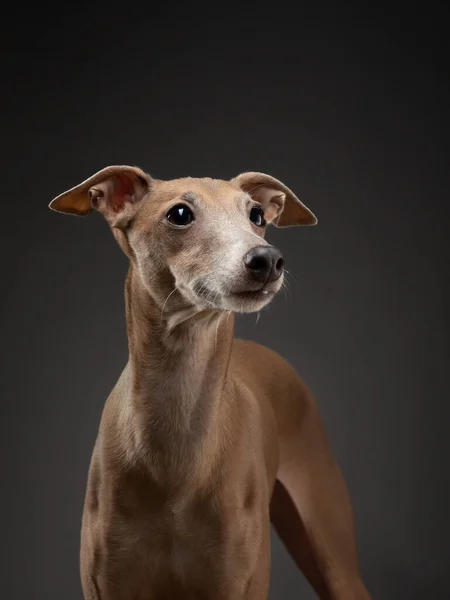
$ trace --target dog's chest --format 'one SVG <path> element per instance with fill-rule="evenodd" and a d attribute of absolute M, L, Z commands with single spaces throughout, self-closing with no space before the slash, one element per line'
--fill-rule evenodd
<path fill-rule="evenodd" d="M 264 525 L 260 511 L 249 511 L 241 508 L 233 507 L 217 509 L 213 504 L 201 503 L 196 507 L 188 507 L 179 512 L 174 511 L 166 517 L 159 550 L 157 554 L 159 558 L 158 580 L 163 584 L 165 579 L 165 588 L 179 585 L 182 590 L 197 590 L 198 597 L 202 597 L 201 590 L 223 590 L 225 597 L 230 597 L 230 589 L 233 589 L 233 598 L 239 598 L 254 570 L 259 554 L 255 551 L 260 545 Z"/>

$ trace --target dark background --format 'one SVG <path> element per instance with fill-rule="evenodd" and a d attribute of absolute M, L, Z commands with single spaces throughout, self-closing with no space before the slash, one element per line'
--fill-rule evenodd
<path fill-rule="evenodd" d="M 278 5 L 255 10 L 219 5 L 207 8 L 146 5 L 144 12 L 129 3 L 118 8 L 48 14 L 21 6 L 4 19 L 2 38 L 2 179 L 1 408 L 3 552 L 0 595 L 7 600 L 80 600 L 78 567 L 79 533 L 87 470 L 103 404 L 127 359 L 123 294 L 127 262 L 99 214 L 83 220 L 53 213 L 46 206 L 53 197 L 110 163 L 138 164 L 159 179 L 186 175 L 228 178 L 248 169 L 268 172 L 285 182 L 319 217 L 318 227 L 269 231 L 269 239 L 283 250 L 290 273 L 290 292 L 264 311 L 257 325 L 255 315 L 239 319 L 236 333 L 273 347 L 291 361 L 315 392 L 335 454 L 345 475 L 355 507 L 362 572 L 372 596 L 382 600 L 449 599 L 449 381 L 448 258 L 449 242 L 449 87 L 445 49 L 446 21 L 436 5 L 356 7 L 317 4 L 315 10 L 299 5 L 289 13 Z M 311 591 L 274 535 L 271 599 L 314 598 Z"/>

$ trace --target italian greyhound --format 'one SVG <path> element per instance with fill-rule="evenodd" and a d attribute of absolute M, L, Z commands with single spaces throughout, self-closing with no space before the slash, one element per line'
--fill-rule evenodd
<path fill-rule="evenodd" d="M 310 389 L 285 360 L 264 346 L 234 338 L 234 313 L 260 312 L 283 287 L 284 261 L 281 252 L 264 240 L 268 223 L 280 227 L 316 224 L 317 218 L 288 187 L 270 175 L 248 171 L 228 181 L 208 178 L 183 178 L 169 181 L 157 180 L 135 166 L 109 166 L 54 199 L 49 205 L 54 211 L 83 216 L 94 210 L 102 214 L 130 262 L 125 288 L 129 360 L 105 404 L 89 470 L 82 521 L 80 562 L 83 593 L 86 600 L 262 600 L 268 597 L 270 573 L 270 522 L 321 600 L 366 600 L 370 598 L 359 571 L 353 511 L 344 479 L 330 449 L 320 415 Z"/>

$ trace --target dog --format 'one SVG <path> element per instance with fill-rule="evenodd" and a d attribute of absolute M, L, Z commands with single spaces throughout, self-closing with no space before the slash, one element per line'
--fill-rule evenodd
<path fill-rule="evenodd" d="M 270 175 L 249 171 L 229 180 L 190 177 L 166 181 L 155 179 L 137 166 L 109 166 L 55 198 L 48 206 L 55 211 L 83 217 L 94 210 L 103 215 L 130 263 L 125 288 L 129 360 L 105 404 L 89 470 L 81 528 L 80 569 L 84 600 L 262 600 L 268 597 L 270 574 L 270 523 L 321 600 L 366 600 L 370 597 L 360 575 L 352 505 L 343 476 L 333 457 L 313 394 L 289 363 L 274 352 L 255 343 L 234 338 L 234 314 L 261 311 L 283 287 L 284 261 L 281 252 L 265 240 L 267 226 L 287 227 L 316 225 L 317 217 L 286 185 Z"/>

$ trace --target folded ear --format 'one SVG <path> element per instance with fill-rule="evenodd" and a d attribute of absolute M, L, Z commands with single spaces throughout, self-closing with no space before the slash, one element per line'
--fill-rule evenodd
<path fill-rule="evenodd" d="M 54 211 L 81 216 L 87 215 L 93 209 L 103 214 L 111 226 L 117 227 L 133 215 L 140 200 L 151 188 L 152 178 L 138 167 L 120 165 L 106 167 L 89 178 L 53 199 L 49 206 Z"/>
<path fill-rule="evenodd" d="M 245 172 L 230 181 L 239 187 L 264 207 L 266 221 L 280 227 L 286 227 L 298 225 L 315 225 L 318 221 L 315 215 L 299 200 L 295 194 L 280 181 L 269 175 L 257 172 Z"/>

